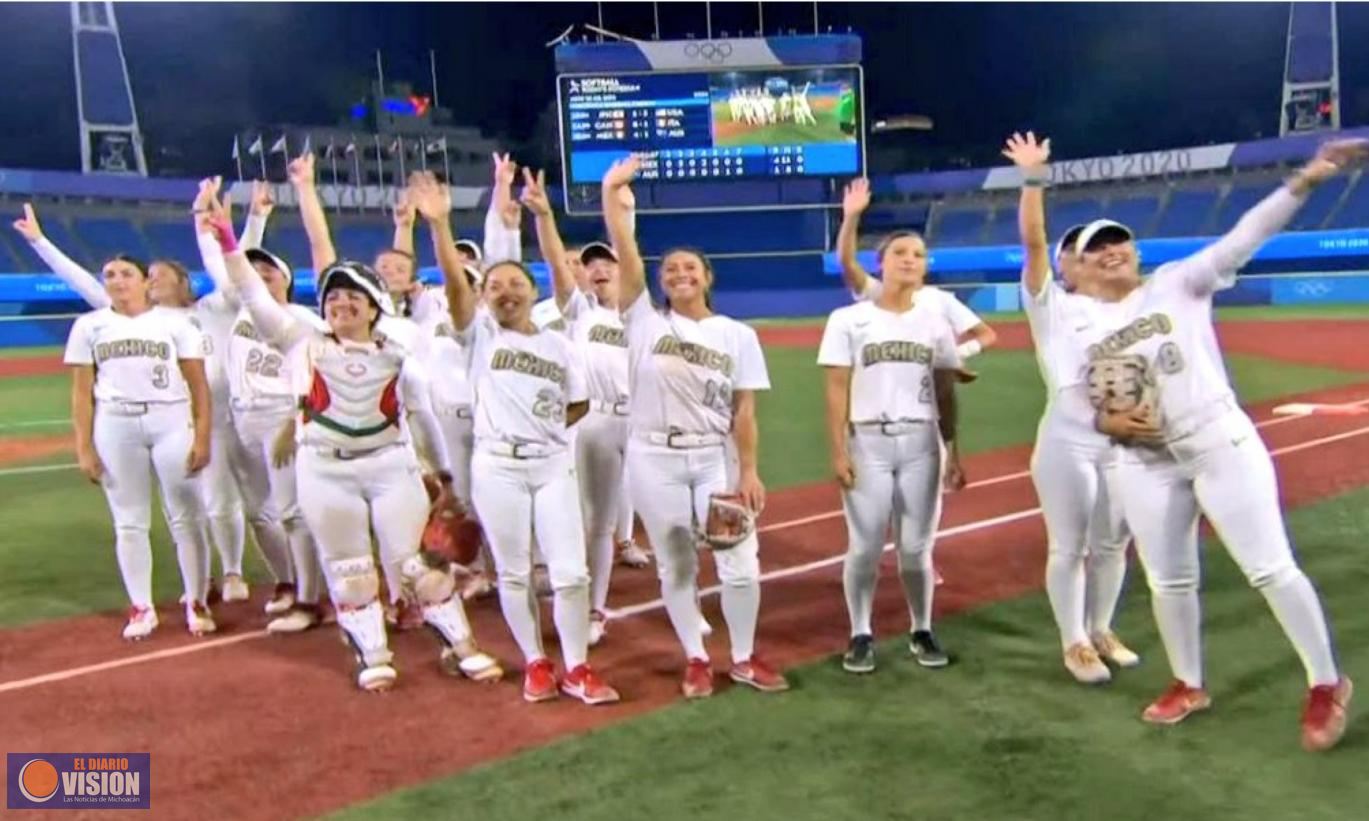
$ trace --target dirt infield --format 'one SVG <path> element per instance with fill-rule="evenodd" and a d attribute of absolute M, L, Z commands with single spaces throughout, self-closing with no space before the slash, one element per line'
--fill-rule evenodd
<path fill-rule="evenodd" d="M 0 359 L 0 378 L 51 375 L 65 372 L 67 367 L 63 363 L 60 356 L 43 355 Z"/>
<path fill-rule="evenodd" d="M 622 705 L 594 709 L 566 701 L 541 706 L 522 703 L 516 673 L 499 686 L 480 686 L 444 678 L 436 671 L 434 640 L 422 631 L 394 637 L 401 686 L 389 696 L 367 696 L 352 689 L 347 654 L 334 627 L 291 638 L 263 638 L 260 600 L 217 608 L 222 633 L 209 641 L 188 638 L 175 606 L 161 607 L 162 627 L 148 642 L 131 646 L 118 639 L 122 616 L 114 613 L 46 623 L 0 633 L 0 732 L 10 749 L 149 751 L 157 763 L 152 816 L 288 818 L 322 812 L 678 702 L 679 649 L 661 607 L 653 570 L 619 570 L 611 606 L 640 613 L 614 622 L 594 661 L 628 698 Z M 822 484 L 775 492 L 762 524 L 765 583 L 759 647 L 785 666 L 831 655 L 845 646 L 846 625 L 838 562 L 846 540 L 834 486 Z M 1026 448 L 969 458 L 971 480 L 982 483 L 948 499 L 937 561 L 948 581 L 936 597 L 942 615 L 1037 589 L 1045 562 L 1044 535 L 1030 483 L 1025 480 Z M 1273 449 L 1295 448 L 1278 458 L 1286 505 L 1304 504 L 1369 481 L 1369 429 L 1363 419 L 1279 419 L 1262 431 Z M 517 655 L 492 598 L 470 608 L 477 635 L 513 667 Z M 906 611 L 889 559 L 875 617 L 888 631 L 906 622 Z M 709 644 L 716 668 L 725 668 L 727 642 L 715 595 L 704 606 L 717 631 Z M 1322 401 L 1343 401 L 1369 395 L 1369 386 L 1360 385 L 1308 395 Z M 1056 652 L 1054 637 L 1042 637 L 1042 652 Z M 1252 410 L 1258 420 L 1269 418 L 1266 406 Z M 82 674 L 81 665 L 101 665 Z"/>
<path fill-rule="evenodd" d="M 0 438 L 0 467 L 26 463 L 55 454 L 72 451 L 74 444 L 73 436 L 69 433 L 48 435 Z"/>

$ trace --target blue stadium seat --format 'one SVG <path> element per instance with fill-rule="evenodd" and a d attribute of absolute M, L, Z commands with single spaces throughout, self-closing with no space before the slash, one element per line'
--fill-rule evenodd
<path fill-rule="evenodd" d="M 129 254 L 145 261 L 150 255 L 150 250 L 143 236 L 126 218 L 89 218 L 77 217 L 74 221 L 74 230 L 97 259 L 104 260 L 121 253 Z"/>
<path fill-rule="evenodd" d="M 192 270 L 196 270 L 202 265 L 191 221 L 187 219 L 171 222 L 146 222 L 142 231 L 148 240 L 152 257 L 172 259 L 179 262 Z"/>
<path fill-rule="evenodd" d="M 0 233 L 0 274 L 9 273 L 26 273 L 26 265 L 18 255 L 11 248 L 11 244 L 28 244 L 16 234 L 9 238 Z"/>
<path fill-rule="evenodd" d="M 1350 190 L 1345 200 L 1332 219 L 1327 228 L 1361 228 L 1369 226 L 1369 180 L 1362 172 L 1354 188 Z"/>
<path fill-rule="evenodd" d="M 1139 236 L 1144 237 L 1152 235 L 1150 229 L 1160 205 L 1158 196 L 1150 194 L 1137 196 L 1122 196 L 1112 198 L 1102 210 L 1101 216 L 1121 223 L 1128 226 Z"/>
<path fill-rule="evenodd" d="M 370 263 L 378 252 L 393 245 L 393 230 L 392 226 L 370 225 L 357 225 L 334 230 L 334 243 L 340 255 L 345 258 L 360 260 Z"/>
<path fill-rule="evenodd" d="M 1245 186 L 1234 186 L 1220 206 L 1212 232 L 1219 234 L 1224 233 L 1231 229 L 1243 214 L 1267 196 L 1274 188 L 1274 184 L 1257 184 Z"/>
<path fill-rule="evenodd" d="M 1104 210 L 1101 202 L 1094 199 L 1057 201 L 1048 204 L 1047 219 L 1048 235 L 1052 241 L 1071 226 L 1077 224 L 1084 224 L 1102 217 Z"/>
<path fill-rule="evenodd" d="M 1018 217 L 1016 207 L 1005 205 L 998 208 L 991 218 L 982 240 L 985 245 L 1015 245 L 1020 243 L 1020 231 L 1018 225 Z"/>
<path fill-rule="evenodd" d="M 1205 234 L 1217 201 L 1218 191 L 1214 189 L 1198 190 L 1177 189 L 1171 192 L 1167 207 L 1161 215 L 1152 235 L 1163 237 L 1172 236 L 1193 236 Z"/>
<path fill-rule="evenodd" d="M 1320 230 L 1333 209 L 1348 186 L 1348 179 L 1343 176 L 1337 176 L 1317 187 L 1300 210 L 1290 225 L 1290 230 L 1301 231 Z"/>
<path fill-rule="evenodd" d="M 303 228 L 296 222 L 291 225 L 290 221 L 273 219 L 268 224 L 263 243 L 265 248 L 283 259 L 293 268 L 308 268 L 312 266 L 309 242 Z"/>
<path fill-rule="evenodd" d="M 934 225 L 931 239 L 934 244 L 945 246 L 971 246 L 981 243 L 986 221 L 986 211 L 981 209 L 972 210 L 955 210 L 943 212 Z"/>

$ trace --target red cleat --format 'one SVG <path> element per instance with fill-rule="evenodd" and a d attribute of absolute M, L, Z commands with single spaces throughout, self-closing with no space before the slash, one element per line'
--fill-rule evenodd
<path fill-rule="evenodd" d="M 709 661 L 705 659 L 689 659 L 682 685 L 682 692 L 687 699 L 707 698 L 713 695 L 713 671 Z"/>
<path fill-rule="evenodd" d="M 730 672 L 730 678 L 735 682 L 747 685 L 764 692 L 781 692 L 789 689 L 789 684 L 782 674 L 776 671 L 754 654 L 748 661 L 734 664 Z"/>
<path fill-rule="evenodd" d="M 1302 745 L 1308 752 L 1318 752 L 1328 750 L 1335 746 L 1343 736 L 1348 722 L 1348 707 L 1353 689 L 1351 679 L 1343 676 L 1337 684 L 1313 686 L 1308 692 L 1301 720 L 1302 732 Z"/>
<path fill-rule="evenodd" d="M 533 703 L 555 700 L 558 696 L 558 685 L 553 665 L 550 660 L 543 658 L 529 663 L 526 668 L 523 689 L 524 700 Z"/>
<path fill-rule="evenodd" d="M 1204 689 L 1190 687 L 1182 681 L 1175 680 L 1165 692 L 1143 712 L 1143 720 L 1150 723 L 1170 725 L 1178 723 L 1193 713 L 1210 707 L 1211 699 Z"/>
<path fill-rule="evenodd" d="M 586 664 L 581 664 L 568 673 L 561 685 L 561 691 L 589 705 L 613 703 L 620 700 L 620 694 L 601 679 L 595 671 Z"/>

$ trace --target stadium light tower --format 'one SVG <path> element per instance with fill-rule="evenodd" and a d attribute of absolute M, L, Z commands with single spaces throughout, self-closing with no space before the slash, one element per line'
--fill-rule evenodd
<path fill-rule="evenodd" d="M 1334 2 L 1291 2 L 1280 120 L 1280 136 L 1340 128 L 1340 107 L 1336 7 Z"/>
<path fill-rule="evenodd" d="M 71 2 L 71 13 L 74 67 L 80 127 L 80 147 L 83 173 L 96 172 L 148 175 L 143 143 L 131 87 L 111 0 L 96 2 Z"/>

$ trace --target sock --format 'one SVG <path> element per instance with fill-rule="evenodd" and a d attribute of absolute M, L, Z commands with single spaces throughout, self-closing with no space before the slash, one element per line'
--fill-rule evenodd
<path fill-rule="evenodd" d="M 723 585 L 721 591 L 721 606 L 728 627 L 733 663 L 748 662 L 754 653 L 755 635 L 757 626 L 760 600 L 760 584 L 758 580 L 742 583 L 728 583 Z"/>
<path fill-rule="evenodd" d="M 1324 613 L 1317 593 L 1304 573 L 1299 570 L 1294 574 L 1289 574 L 1278 583 L 1262 587 L 1261 591 L 1305 667 L 1309 686 L 1336 684 L 1340 677 L 1332 649 Z"/>
<path fill-rule="evenodd" d="M 1086 586 L 1085 624 L 1089 635 L 1111 633 L 1113 620 L 1123 588 L 1127 570 L 1127 558 L 1124 544 L 1120 549 L 1094 548 L 1085 561 Z"/>
<path fill-rule="evenodd" d="M 540 633 L 539 615 L 534 592 L 531 588 L 531 578 L 510 579 L 500 575 L 498 587 L 499 599 L 505 620 L 527 663 L 544 658 Z"/>
<path fill-rule="evenodd" d="M 932 631 L 932 610 L 935 582 L 935 575 L 932 569 L 931 551 L 925 551 L 906 561 L 900 553 L 899 560 L 899 574 L 910 611 L 911 631 Z"/>
<path fill-rule="evenodd" d="M 222 572 L 226 575 L 242 575 L 245 538 L 245 528 L 241 510 L 228 514 L 208 517 L 208 529 L 212 543 L 220 558 Z"/>
<path fill-rule="evenodd" d="M 121 575 L 131 604 L 137 607 L 149 607 L 153 606 L 152 589 L 152 555 L 148 530 L 121 529 L 116 531 L 116 552 Z"/>
<path fill-rule="evenodd" d="M 588 585 L 578 584 L 554 589 L 553 594 L 553 618 L 560 641 L 565 668 L 567 672 L 586 662 L 588 649 L 589 615 L 589 594 Z"/>
<path fill-rule="evenodd" d="M 295 580 L 288 542 L 284 529 L 278 522 L 262 519 L 257 519 L 250 522 L 259 550 L 275 584 L 293 584 Z"/>
<path fill-rule="evenodd" d="M 1203 687 L 1201 633 L 1201 607 L 1196 589 L 1169 591 L 1157 591 L 1152 588 L 1152 608 L 1173 676 L 1191 687 L 1198 688 Z"/>
<path fill-rule="evenodd" d="M 843 588 L 846 600 L 851 627 L 851 635 L 873 635 L 872 622 L 873 601 L 877 585 L 879 564 L 881 556 L 880 552 L 860 552 L 853 547 L 848 549 L 843 562 Z"/>
<path fill-rule="evenodd" d="M 296 601 L 305 604 L 318 604 L 323 588 L 322 574 L 315 542 L 302 519 L 286 523 L 287 540 L 295 572 L 296 586 Z"/>
<path fill-rule="evenodd" d="M 1078 554 L 1052 550 L 1048 555 L 1045 578 L 1048 597 L 1064 648 L 1089 640 L 1084 623 L 1086 592 L 1086 570 L 1084 557 Z"/>
<path fill-rule="evenodd" d="M 606 608 L 610 582 L 615 556 L 615 548 L 611 533 L 593 534 L 587 545 L 588 566 L 590 575 L 590 601 L 593 610 L 603 612 Z"/>

